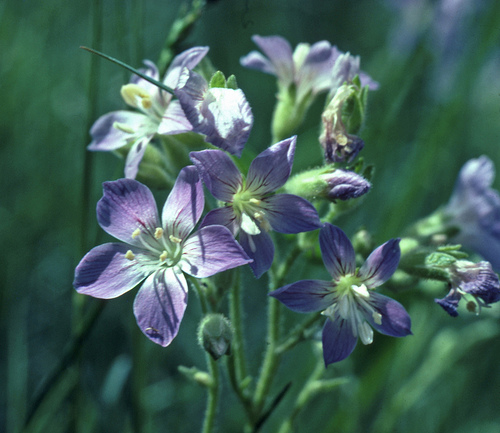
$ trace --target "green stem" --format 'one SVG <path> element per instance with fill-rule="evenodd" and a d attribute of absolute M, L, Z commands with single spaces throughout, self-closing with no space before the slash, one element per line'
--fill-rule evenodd
<path fill-rule="evenodd" d="M 206 355 L 208 370 L 212 380 L 211 384 L 207 388 L 208 390 L 207 407 L 203 424 L 202 433 L 209 433 L 213 431 L 216 419 L 219 396 L 219 374 L 217 362 L 206 352 Z"/>
<path fill-rule="evenodd" d="M 291 349 L 298 343 L 306 339 L 310 336 L 312 328 L 311 327 L 323 316 L 319 314 L 312 315 L 305 320 L 290 332 L 285 341 L 276 347 L 276 354 L 281 355 L 285 352 Z"/>

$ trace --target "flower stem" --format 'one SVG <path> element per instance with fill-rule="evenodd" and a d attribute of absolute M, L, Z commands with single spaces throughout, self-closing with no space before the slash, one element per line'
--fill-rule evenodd
<path fill-rule="evenodd" d="M 206 356 L 209 373 L 212 379 L 211 385 L 207 387 L 208 393 L 207 406 L 205 414 L 204 422 L 202 430 L 202 433 L 208 433 L 212 432 L 214 427 L 217 413 L 218 402 L 219 398 L 219 375 L 218 366 L 215 360 L 206 352 Z"/>

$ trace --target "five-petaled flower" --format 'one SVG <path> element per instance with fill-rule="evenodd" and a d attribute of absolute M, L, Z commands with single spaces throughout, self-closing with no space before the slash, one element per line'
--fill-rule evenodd
<path fill-rule="evenodd" d="M 492 161 L 487 156 L 482 156 L 476 159 L 469 160 L 462 168 L 457 179 L 453 193 L 448 203 L 442 211 L 441 215 L 444 225 L 448 227 L 453 226 L 460 230 L 451 240 L 460 244 L 478 253 L 491 263 L 494 269 L 500 270 L 500 194 L 491 188 L 495 174 L 495 169 Z"/>
<path fill-rule="evenodd" d="M 103 183 L 104 194 L 97 206 L 97 216 L 100 226 L 109 234 L 126 243 L 107 243 L 96 247 L 86 254 L 75 270 L 74 286 L 77 291 L 97 298 L 108 299 L 120 296 L 142 282 L 134 302 L 134 314 L 143 333 L 154 342 L 166 347 L 177 334 L 187 303 L 187 283 L 183 273 L 199 278 L 208 277 L 222 271 L 246 264 L 251 261 L 226 227 L 214 225 L 192 232 L 202 213 L 204 206 L 204 199 L 202 183 L 194 165 L 182 169 L 170 194 L 165 203 L 160 221 L 153 195 L 147 187 L 132 179 L 124 179 Z"/>
<path fill-rule="evenodd" d="M 435 300 L 447 313 L 454 317 L 458 316 L 457 307 L 462 297 L 468 300 L 467 309 L 472 312 L 480 313 L 482 307 L 487 307 L 491 304 L 500 301 L 500 284 L 498 276 L 493 270 L 491 264 L 485 261 L 475 263 L 464 260 L 458 260 L 449 267 L 450 283 L 451 288 L 448 294 L 444 298 Z"/>
<path fill-rule="evenodd" d="M 275 194 L 275 192 L 285 184 L 291 172 L 296 142 L 296 136 L 275 144 L 258 155 L 251 163 L 246 180 L 227 154 L 218 150 L 207 150 L 190 153 L 191 159 L 198 169 L 205 184 L 214 197 L 227 205 L 210 211 L 202 222 L 202 226 L 221 224 L 229 228 L 235 236 L 239 233 L 239 240 L 243 248 L 253 261 L 250 265 L 257 279 L 270 268 L 274 255 L 274 245 L 268 233 L 271 229 L 281 233 L 297 233 L 314 230 L 322 226 L 315 208 L 306 199 L 290 194 Z"/>
<path fill-rule="evenodd" d="M 353 352 L 359 336 L 363 344 L 371 344 L 373 339 L 372 327 L 383 334 L 395 337 L 403 337 L 411 334 L 411 319 L 402 305 L 390 298 L 376 293 L 371 290 L 387 281 L 396 270 L 400 258 L 399 239 L 392 239 L 374 250 L 360 269 L 356 270 L 355 252 L 352 244 L 341 229 L 327 223 L 320 231 L 320 246 L 324 264 L 333 279 L 329 281 L 315 280 L 306 280 L 295 282 L 269 293 L 293 311 L 304 313 L 321 311 L 327 317 L 322 336 L 324 360 L 325 365 L 343 360 Z"/>
<path fill-rule="evenodd" d="M 123 110 L 115 111 L 102 116 L 93 125 L 90 132 L 93 139 L 87 149 L 94 151 L 112 151 L 127 145 L 131 145 L 125 164 L 125 177 L 130 178 L 135 178 L 137 174 L 139 165 L 144 155 L 146 147 L 156 134 L 163 135 L 171 135 L 191 130 L 191 126 L 177 100 L 172 100 L 173 95 L 140 77 L 133 75 L 129 84 L 122 86 L 121 93 L 124 100 L 129 106 L 136 108 L 139 112 Z M 165 75 L 163 83 L 173 89 L 177 87 L 181 73 L 184 68 L 192 69 L 201 61 L 208 51 L 208 47 L 194 47 L 185 51 L 174 58 Z M 159 80 L 159 72 L 156 66 L 150 61 L 145 61 L 146 68 L 140 71 L 155 80 Z"/>

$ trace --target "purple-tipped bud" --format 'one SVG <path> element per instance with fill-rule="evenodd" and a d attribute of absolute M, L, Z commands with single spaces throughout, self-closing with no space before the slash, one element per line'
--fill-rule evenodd
<path fill-rule="evenodd" d="M 362 176 L 352 171 L 340 169 L 338 169 L 329 175 L 327 179 L 329 189 L 326 195 L 330 200 L 346 200 L 359 197 L 369 191 L 371 187 L 371 183 Z"/>

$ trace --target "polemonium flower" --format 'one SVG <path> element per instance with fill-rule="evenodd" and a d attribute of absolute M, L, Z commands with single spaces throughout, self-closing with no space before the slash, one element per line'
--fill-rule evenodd
<path fill-rule="evenodd" d="M 359 336 L 363 344 L 370 344 L 373 340 L 373 328 L 383 334 L 395 337 L 403 337 L 411 334 L 411 320 L 403 306 L 390 298 L 377 293 L 372 290 L 381 285 L 389 279 L 396 270 L 400 258 L 399 239 L 392 239 L 374 250 L 360 269 L 356 270 L 355 254 L 353 246 L 343 231 L 339 228 L 327 223 L 320 231 L 320 245 L 323 261 L 332 278 L 330 281 L 314 280 L 306 280 L 295 282 L 269 293 L 293 311 L 304 313 L 321 311 L 327 318 L 322 335 L 323 351 L 325 365 L 343 360 L 353 352 Z"/>
<path fill-rule="evenodd" d="M 189 130 L 206 136 L 205 140 L 209 143 L 239 157 L 248 138 L 253 124 L 253 117 L 250 106 L 242 90 L 238 89 L 215 87 L 210 87 L 207 81 L 200 75 L 185 67 L 181 74 L 175 93 L 190 124 Z"/>
<path fill-rule="evenodd" d="M 453 193 L 448 203 L 441 212 L 442 223 L 447 227 L 458 227 L 458 233 L 450 240 L 478 253 L 491 263 L 495 269 L 500 270 L 500 197 L 497 191 L 491 188 L 495 174 L 493 163 L 486 155 L 466 162 L 460 172 Z"/>
<path fill-rule="evenodd" d="M 276 190 L 283 186 L 291 173 L 296 142 L 296 136 L 275 144 L 261 153 L 252 161 L 246 179 L 242 175 L 228 155 L 219 150 L 208 150 L 197 152 L 191 152 L 190 157 L 200 173 L 206 186 L 215 198 L 224 203 L 224 207 L 210 211 L 202 222 L 202 226 L 213 224 L 222 224 L 229 228 L 235 236 L 239 233 L 239 240 L 245 251 L 253 261 L 250 265 L 257 279 L 270 268 L 274 255 L 274 246 L 268 231 L 273 230 L 282 233 L 296 233 L 314 230 L 322 226 L 317 213 L 313 205 L 303 198 L 289 194 L 275 194 Z"/>
<path fill-rule="evenodd" d="M 167 135 L 180 133 L 189 130 L 190 125 L 178 101 L 172 99 L 172 95 L 140 77 L 133 75 L 129 84 L 122 86 L 121 93 L 124 101 L 130 106 L 139 111 L 133 111 L 121 110 L 112 112 L 102 116 L 95 122 L 90 131 L 93 139 L 87 149 L 94 151 L 110 151 L 118 149 L 128 144 L 132 145 L 127 157 L 125 165 L 125 177 L 130 178 L 135 178 L 137 174 L 139 165 L 148 144 L 156 134 Z M 163 83 L 170 88 L 174 88 L 178 85 L 180 74 L 183 68 L 193 69 L 208 52 L 208 47 L 195 47 L 185 51 L 174 58 L 165 75 Z M 159 80 L 159 73 L 157 68 L 151 61 L 145 61 L 146 68 L 140 71 L 155 80 Z"/>
<path fill-rule="evenodd" d="M 469 300 L 467 304 L 467 309 L 478 314 L 482 307 L 486 307 L 493 303 L 500 301 L 500 284 L 498 276 L 493 270 L 490 263 L 485 261 L 474 263 L 464 260 L 458 260 L 449 267 L 450 281 L 451 288 L 447 296 L 441 299 L 435 299 L 435 302 L 439 304 L 447 313 L 454 317 L 458 316 L 457 307 L 462 297 Z"/>
<path fill-rule="evenodd" d="M 116 298 L 142 283 L 134 302 L 134 314 L 143 333 L 154 342 L 166 347 L 177 334 L 187 304 L 188 288 L 184 273 L 197 278 L 209 277 L 219 272 L 249 263 L 249 259 L 226 227 L 214 225 L 192 232 L 204 209 L 204 198 L 202 184 L 195 167 L 190 166 L 182 169 L 170 194 L 165 203 L 160 221 L 153 195 L 147 187 L 132 179 L 123 179 L 103 184 L 104 195 L 97 205 L 97 216 L 100 226 L 108 233 L 124 243 L 107 243 L 96 247 L 84 256 L 75 271 L 74 287 L 80 293 L 103 299 Z"/>

